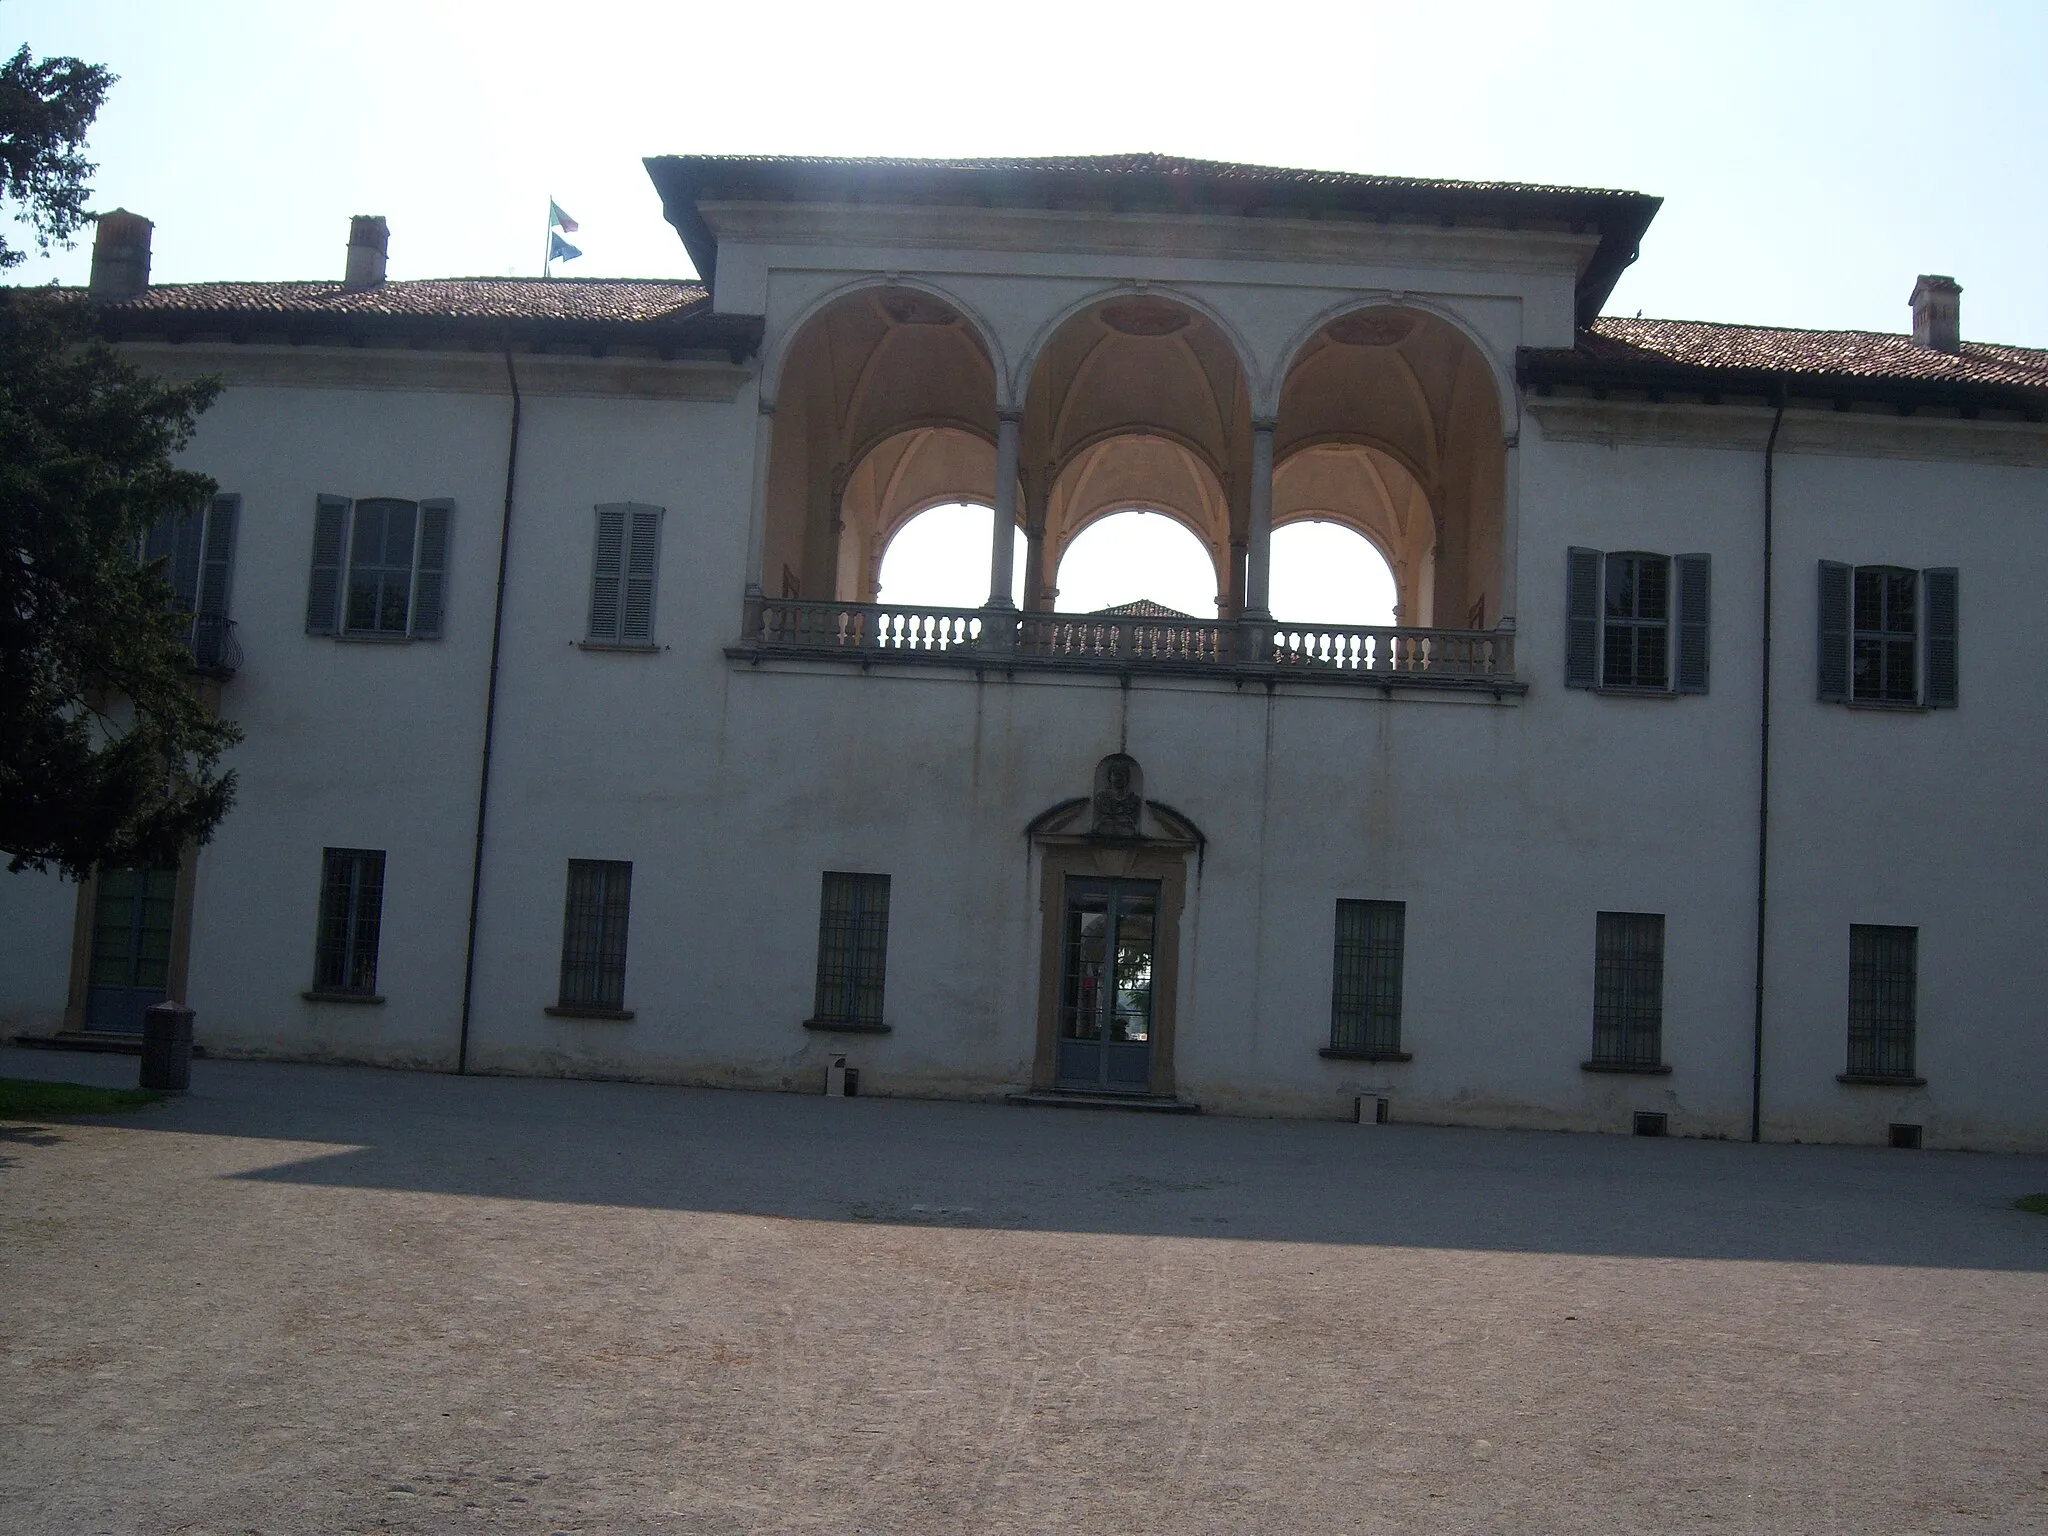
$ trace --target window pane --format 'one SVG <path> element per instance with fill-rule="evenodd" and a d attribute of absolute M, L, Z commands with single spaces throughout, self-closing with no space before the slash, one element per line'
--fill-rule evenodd
<path fill-rule="evenodd" d="M 1405 904 L 1396 902 L 1340 900 L 1337 905 L 1337 934 L 1333 973 L 1332 1049 L 1394 1053 L 1399 1051 Z"/>
<path fill-rule="evenodd" d="M 819 950 L 814 1016 L 821 1020 L 873 1025 L 882 1024 L 888 905 L 888 876 L 827 872 L 822 881 Z"/>
<path fill-rule="evenodd" d="M 623 1010 L 631 867 L 629 862 L 569 860 L 560 991 L 560 1005 Z"/>
<path fill-rule="evenodd" d="M 1848 1074 L 1852 1075 L 1909 1077 L 1915 1075 L 1917 928 L 1855 924 L 1851 929 Z"/>

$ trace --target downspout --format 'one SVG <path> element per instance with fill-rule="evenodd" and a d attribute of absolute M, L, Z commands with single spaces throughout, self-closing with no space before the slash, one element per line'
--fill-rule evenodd
<path fill-rule="evenodd" d="M 458 1051 L 457 1074 L 467 1074 L 468 1064 L 484 848 L 490 786 L 510 539 L 523 404 L 509 337 L 505 340 L 504 357 L 512 403 L 498 559 L 472 867 Z"/>
<path fill-rule="evenodd" d="M 1760 697 L 1760 739 L 1758 815 L 1750 1142 L 1760 1143 L 1763 1063 L 1769 819 L 1770 805 L 1773 635 L 1772 612 L 1774 564 L 1774 453 L 1784 413 L 1783 394 L 1780 389 L 1763 459 L 1763 506 L 1762 671 Z"/>

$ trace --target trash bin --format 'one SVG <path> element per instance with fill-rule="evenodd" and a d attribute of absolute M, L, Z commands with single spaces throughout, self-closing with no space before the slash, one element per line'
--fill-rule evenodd
<path fill-rule="evenodd" d="M 144 1010 L 140 1085 L 145 1090 L 178 1092 L 189 1088 L 194 1012 L 177 1001 L 165 1000 Z"/>

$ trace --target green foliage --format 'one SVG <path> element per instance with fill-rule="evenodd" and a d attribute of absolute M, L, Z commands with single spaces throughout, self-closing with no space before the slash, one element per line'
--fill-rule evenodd
<path fill-rule="evenodd" d="M 2019 1209 L 2042 1215 L 2048 1215 L 2048 1193 L 2037 1193 L 2022 1197 L 2015 1201 L 2015 1206 Z"/>
<path fill-rule="evenodd" d="M 219 387 L 213 380 L 171 385 L 145 376 L 94 337 L 92 310 L 75 293 L 0 288 L 0 852 L 10 856 L 9 870 L 59 868 L 76 879 L 98 864 L 175 863 L 187 842 L 205 842 L 233 800 L 233 774 L 216 771 L 221 752 L 241 738 L 238 729 L 214 717 L 193 688 L 184 625 L 160 571 L 137 560 L 143 534 L 158 518 L 204 505 L 214 482 L 171 463 Z"/>
<path fill-rule="evenodd" d="M 38 248 L 47 251 L 52 244 L 68 244 L 71 236 L 90 219 L 84 208 L 88 180 L 95 167 L 81 155 L 86 134 L 115 78 L 103 67 L 65 56 L 34 60 L 25 45 L 0 68 L 0 197 L 32 227 Z M 20 264 L 27 254 L 0 238 L 0 271 Z"/>
<path fill-rule="evenodd" d="M 163 1094 L 141 1089 L 112 1089 L 69 1083 L 0 1078 L 0 1118 L 28 1118 L 54 1115 L 110 1113 L 137 1108 L 160 1102 Z"/>

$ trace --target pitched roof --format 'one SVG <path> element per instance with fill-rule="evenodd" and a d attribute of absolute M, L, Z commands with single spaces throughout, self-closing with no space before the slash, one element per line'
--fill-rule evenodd
<path fill-rule="evenodd" d="M 1116 617 L 1127 617 L 1168 620 L 1193 620 L 1194 616 L 1147 599 L 1143 598 L 1093 611 L 1091 616 Z"/>
<path fill-rule="evenodd" d="M 320 313 L 342 315 L 432 316 L 454 318 L 595 320 L 626 323 L 679 318 L 709 305 L 708 291 L 699 283 L 665 280 L 552 278 L 546 279 L 478 277 L 389 282 L 351 291 L 338 282 L 215 282 L 157 285 L 106 306 L 109 311 L 131 313 Z"/>
<path fill-rule="evenodd" d="M 1540 388 L 1562 383 L 1604 387 L 1707 390 L 1870 399 L 1903 405 L 1930 404 L 2014 409 L 2035 420 L 2048 410 L 2048 350 L 1967 341 L 1953 354 L 1918 345 L 1908 334 L 1780 328 L 1677 320 L 1601 317 L 1579 331 L 1574 348 L 1522 350 L 1517 371 L 1524 385 Z"/>
<path fill-rule="evenodd" d="M 937 159 L 768 156 L 656 156 L 645 160 L 670 222 L 678 230 L 699 273 L 710 279 L 717 260 L 717 238 L 698 210 L 699 202 L 741 201 L 1043 208 L 1107 205 L 1114 211 L 1320 218 L 1328 215 L 1438 222 L 1465 219 L 1512 227 L 1541 222 L 1597 232 L 1599 242 L 1578 282 L 1579 319 L 1594 317 L 1636 252 L 1661 199 L 1637 192 L 1492 181 L 1460 181 L 1266 166 L 1143 153 L 1091 156 Z"/>
<path fill-rule="evenodd" d="M 163 331 L 281 332 L 296 337 L 412 333 L 492 338 L 510 333 L 529 340 L 645 341 L 667 347 L 699 346 L 751 353 L 760 335 L 760 318 L 712 314 L 708 289 L 700 283 L 679 280 L 473 277 L 389 282 L 353 291 L 334 281 L 222 282 L 153 285 L 135 296 L 104 303 L 98 308 L 103 329 L 113 338 Z"/>

